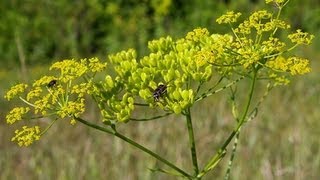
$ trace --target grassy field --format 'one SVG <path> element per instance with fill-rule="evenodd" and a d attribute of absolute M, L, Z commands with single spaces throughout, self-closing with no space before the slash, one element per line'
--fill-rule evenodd
<path fill-rule="evenodd" d="M 320 110 L 320 87 L 319 80 L 320 64 L 318 60 L 320 56 L 317 52 L 305 49 L 304 53 L 311 58 L 313 71 L 308 75 L 296 77 L 289 86 L 276 88 L 270 94 L 262 106 L 256 118 L 245 125 L 241 132 L 239 145 L 231 175 L 232 179 L 238 180 L 255 179 L 264 179 L 268 180 L 275 179 L 318 179 L 320 175 Z M 147 169 L 162 165 L 146 154 L 140 152 L 130 145 L 110 136 L 85 127 L 80 124 L 72 127 L 68 121 L 59 120 L 41 140 L 28 148 L 21 148 L 9 141 L 14 131 L 14 127 L 6 124 L 3 120 L 6 112 L 12 105 L 5 102 L 3 96 L 6 89 L 20 79 L 18 70 L 2 70 L 0 74 L 1 84 L 1 115 L 0 130 L 1 134 L 0 153 L 0 179 L 131 179 L 176 179 L 160 173 L 153 173 Z M 189 153 L 185 120 L 177 116 L 171 116 L 156 121 L 141 123 L 131 122 L 120 125 L 120 131 L 176 163 L 184 169 L 192 170 L 191 161 Z M 200 167 L 202 167 L 210 155 L 217 150 L 226 138 L 233 127 L 233 121 L 228 101 L 223 94 L 200 102 L 192 109 Z M 204 179 L 223 179 L 230 153 L 228 153 L 218 168 L 208 174 Z M 35 77 L 46 71 L 46 67 L 32 67 L 30 71 L 31 77 Z M 92 104 L 88 106 L 89 110 L 86 117 L 95 121 L 99 121 Z M 48 124 L 49 120 L 42 120 L 40 124 Z M 140 110 L 139 115 L 143 116 L 144 112 Z"/>

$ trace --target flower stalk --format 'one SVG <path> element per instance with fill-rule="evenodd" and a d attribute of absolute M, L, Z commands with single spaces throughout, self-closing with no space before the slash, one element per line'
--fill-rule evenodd
<path fill-rule="evenodd" d="M 199 173 L 199 169 L 197 159 L 197 154 L 195 142 L 193 127 L 192 122 L 191 113 L 190 108 L 188 108 L 185 113 L 187 124 L 188 133 L 189 137 L 189 143 L 191 154 L 193 166 L 195 176 L 196 175 Z"/>
<path fill-rule="evenodd" d="M 102 127 L 78 117 L 74 117 L 75 119 L 76 120 L 81 123 L 92 128 L 115 136 L 130 144 L 144 152 L 155 158 L 173 169 L 185 177 L 190 178 L 188 179 L 192 178 L 192 176 L 188 174 L 188 173 L 176 166 L 174 164 L 163 158 L 159 155 L 155 153 L 147 148 L 132 140 L 116 131 L 112 130 Z"/>

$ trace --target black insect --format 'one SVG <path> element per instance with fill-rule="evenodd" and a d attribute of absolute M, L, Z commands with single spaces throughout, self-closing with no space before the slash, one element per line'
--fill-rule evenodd
<path fill-rule="evenodd" d="M 47 87 L 50 88 L 51 88 L 57 84 L 57 80 L 52 80 L 48 83 Z"/>
<path fill-rule="evenodd" d="M 155 89 L 153 93 L 153 97 L 155 101 L 159 101 L 160 97 L 167 92 L 167 86 L 163 84 L 160 85 Z"/>

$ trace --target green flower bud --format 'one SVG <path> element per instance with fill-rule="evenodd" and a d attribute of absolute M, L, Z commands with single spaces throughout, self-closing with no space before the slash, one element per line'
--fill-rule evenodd
<path fill-rule="evenodd" d="M 139 92 L 139 96 L 144 99 L 146 100 L 153 95 L 152 94 L 148 89 L 141 89 Z"/>
<path fill-rule="evenodd" d="M 174 104 L 173 107 L 173 112 L 176 114 L 180 114 L 182 111 L 182 109 L 180 105 L 176 104 Z"/>
<path fill-rule="evenodd" d="M 109 75 L 107 75 L 105 79 L 106 84 L 107 88 L 111 88 L 110 89 L 114 87 L 114 83 L 111 76 Z"/>
<path fill-rule="evenodd" d="M 176 89 L 172 94 L 173 99 L 176 100 L 180 100 L 181 98 L 181 93 L 180 95 L 181 89 L 180 88 L 178 89 Z"/>

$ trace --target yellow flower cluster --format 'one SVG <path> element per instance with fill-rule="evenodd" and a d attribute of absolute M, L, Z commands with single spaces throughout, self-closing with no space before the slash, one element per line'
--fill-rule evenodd
<path fill-rule="evenodd" d="M 12 87 L 11 88 L 6 94 L 5 97 L 8 101 L 10 100 L 19 94 L 23 93 L 26 89 L 29 86 L 26 84 L 20 83 L 22 84 L 18 84 Z"/>
<path fill-rule="evenodd" d="M 259 10 L 261 11 L 254 12 L 248 19 L 241 23 L 239 25 L 234 31 L 236 33 L 246 34 L 250 34 L 253 32 L 252 29 L 255 29 L 255 32 L 259 35 L 260 35 L 264 32 L 272 31 L 276 29 L 277 28 L 283 29 L 287 29 L 290 28 L 290 25 L 281 20 L 272 18 L 272 14 L 265 10 Z"/>
<path fill-rule="evenodd" d="M 35 114 L 41 113 L 40 114 L 44 116 L 47 115 L 47 111 L 49 110 L 53 110 L 52 107 L 53 106 L 49 103 L 50 97 L 53 97 L 49 94 L 48 94 L 44 96 L 40 99 L 35 101 L 34 103 L 35 111 L 34 110 Z"/>
<path fill-rule="evenodd" d="M 288 37 L 291 41 L 292 43 L 299 44 L 304 44 L 308 45 L 311 44 L 311 43 L 315 36 L 313 35 L 308 34 L 310 33 L 302 32 L 299 28 L 296 32 L 289 35 L 288 36 Z"/>
<path fill-rule="evenodd" d="M 107 63 L 101 63 L 99 59 L 95 57 L 96 58 L 90 58 L 89 60 L 85 59 L 81 60 L 81 63 L 88 67 L 88 70 L 94 73 L 96 72 L 100 72 L 104 70 L 107 66 Z M 87 62 L 88 61 L 90 62 Z"/>
<path fill-rule="evenodd" d="M 266 66 L 272 69 L 275 69 L 276 71 L 289 72 L 293 75 L 309 73 L 311 70 L 311 68 L 309 66 L 309 60 L 303 58 L 295 57 L 285 58 L 281 56 L 279 56 L 273 60 L 267 62 Z"/>
<path fill-rule="evenodd" d="M 77 78 L 82 76 L 88 69 L 88 67 L 84 65 L 84 64 L 73 59 L 71 60 L 65 60 L 58 62 L 54 63 L 50 68 L 50 70 L 51 70 L 55 69 L 60 70 L 61 77 L 59 79 L 61 82 L 66 83 Z"/>
<path fill-rule="evenodd" d="M 264 41 L 260 44 L 262 45 L 261 50 L 264 55 L 269 55 L 276 52 L 280 52 L 284 50 L 284 48 L 286 45 L 284 42 L 280 41 L 280 39 L 273 37 L 269 37 L 269 39 L 265 41 Z"/>
<path fill-rule="evenodd" d="M 76 101 L 68 101 L 66 104 L 59 108 L 58 112 L 57 110 L 57 115 L 61 118 L 69 117 L 76 116 L 74 117 L 79 117 L 79 115 L 83 113 L 85 110 L 84 98 L 81 98 Z"/>
<path fill-rule="evenodd" d="M 91 95 L 99 91 L 97 89 L 94 85 L 92 81 L 88 81 L 90 82 L 80 83 L 82 84 L 77 84 L 72 87 L 71 92 L 73 94 L 77 94 L 78 97 L 84 97 L 85 94 L 87 94 Z"/>
<path fill-rule="evenodd" d="M 41 87 L 37 86 L 39 87 L 34 87 L 33 89 L 28 92 L 27 97 L 27 101 L 33 100 L 32 99 L 40 96 L 43 91 Z"/>
<path fill-rule="evenodd" d="M 286 1 L 288 0 L 265 0 L 266 4 L 268 4 L 272 2 L 279 4 L 281 4 L 285 2 Z"/>
<path fill-rule="evenodd" d="M 84 96 L 87 94 L 92 95 L 98 92 L 97 88 L 93 82 L 94 75 L 98 72 L 102 71 L 106 68 L 107 63 L 100 62 L 98 58 L 92 58 L 88 59 L 83 59 L 79 61 L 73 60 L 62 60 L 64 61 L 54 63 L 50 68 L 50 70 L 59 70 L 57 76 L 46 75 L 34 81 L 28 92 L 23 97 L 21 94 L 20 99 L 25 103 L 31 107 L 15 107 L 6 116 L 7 123 L 12 124 L 24 118 L 25 114 L 31 111 L 36 115 L 38 114 L 42 116 L 58 116 L 58 118 L 73 117 L 79 117 L 85 110 L 85 101 Z M 13 138 L 14 141 L 18 141 L 19 145 L 28 145 L 32 143 L 34 139 L 39 139 L 39 128 L 29 128 L 25 127 L 20 131 L 16 131 L 16 137 Z M 18 84 L 10 89 L 5 96 L 6 99 L 10 100 L 14 97 L 23 93 L 29 85 L 26 84 Z M 86 82 L 77 84 L 75 83 L 81 78 Z M 71 120 L 71 124 L 74 124 L 75 120 Z"/>
<path fill-rule="evenodd" d="M 33 87 L 38 87 L 47 86 L 50 81 L 58 79 L 56 77 L 52 76 L 44 76 L 34 82 L 33 85 Z"/>
<path fill-rule="evenodd" d="M 205 28 L 197 28 L 192 31 L 188 33 L 187 34 L 185 39 L 196 42 L 201 41 L 203 37 L 207 37 L 209 35 L 209 31 Z"/>
<path fill-rule="evenodd" d="M 282 78 L 283 76 L 279 73 L 289 73 L 292 75 L 302 74 L 310 72 L 309 60 L 295 57 L 284 58 L 284 54 L 290 51 L 298 45 L 304 44 L 309 45 L 314 37 L 314 36 L 299 30 L 287 36 L 295 45 L 286 49 L 287 44 L 276 37 L 276 32 L 281 29 L 287 29 L 291 26 L 279 18 L 279 13 L 277 17 L 274 17 L 273 14 L 265 10 L 261 10 L 253 13 L 245 20 L 238 25 L 238 27 L 232 29 L 235 39 L 228 43 L 223 41 L 221 46 L 216 46 L 217 42 L 221 40 L 216 38 L 213 40 L 214 64 L 220 72 L 224 73 L 236 71 L 238 73 L 246 73 L 258 68 L 262 77 L 262 74 L 269 76 L 272 79 L 277 79 L 285 84 L 287 81 Z M 273 0 L 266 3 L 275 2 L 280 9 L 289 1 Z M 228 13 L 220 17 L 217 21 L 221 22 L 228 17 L 234 17 L 234 12 L 228 12 Z M 277 73 L 277 78 L 271 76 L 272 73 Z"/>
<path fill-rule="evenodd" d="M 16 135 L 10 140 L 13 141 L 17 141 L 19 146 L 28 146 L 32 144 L 35 140 L 39 140 L 41 135 L 40 134 L 40 130 L 39 126 L 30 127 L 24 126 L 23 125 L 22 130 L 16 130 L 15 133 Z"/>
<path fill-rule="evenodd" d="M 269 77 L 274 80 L 274 84 L 275 86 L 282 85 L 288 85 L 290 81 L 289 80 L 286 76 L 282 76 L 274 73 L 270 73 L 272 74 L 269 74 Z"/>
<path fill-rule="evenodd" d="M 30 108 L 28 107 L 16 107 L 12 109 L 6 116 L 6 120 L 8 124 L 12 124 L 16 122 L 17 121 L 22 120 L 22 116 L 30 111 Z"/>
<path fill-rule="evenodd" d="M 240 49 L 239 49 L 238 53 L 242 55 L 238 56 L 240 64 L 242 64 L 245 69 L 250 68 L 251 68 L 250 65 L 255 64 L 261 59 L 261 55 L 260 51 L 252 48 L 245 48 L 247 49 L 242 48 Z"/>
<path fill-rule="evenodd" d="M 200 68 L 200 67 L 204 66 L 207 62 L 213 63 L 215 58 L 214 55 L 213 51 L 207 50 L 201 50 L 203 51 L 199 51 L 195 54 L 194 58 L 196 63 L 196 66 Z"/>
<path fill-rule="evenodd" d="M 224 24 L 233 23 L 237 21 L 237 20 L 241 15 L 241 13 L 240 12 L 236 13 L 233 12 L 235 11 L 230 11 L 228 12 L 224 15 L 223 15 L 216 20 L 216 22 L 219 24 L 221 24 L 226 23 Z"/>

